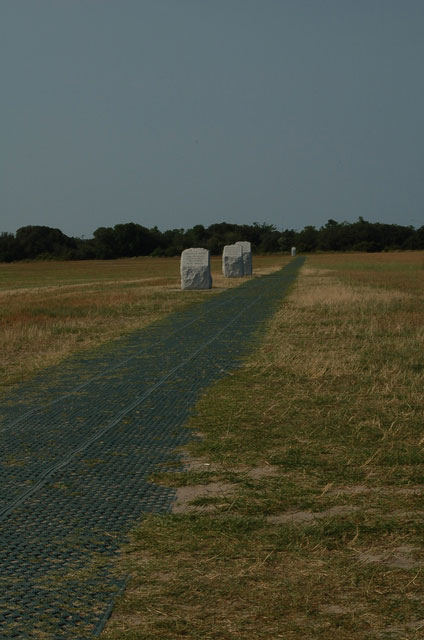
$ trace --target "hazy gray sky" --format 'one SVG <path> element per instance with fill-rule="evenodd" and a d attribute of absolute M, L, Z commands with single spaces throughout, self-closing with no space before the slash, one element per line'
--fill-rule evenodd
<path fill-rule="evenodd" d="M 299 230 L 309 224 L 320 226 L 330 219 L 354 221 L 360 215 L 369 220 L 421 226 L 424 222 L 424 0 L 0 0 L 1 117 L 2 129 L 0 180 L 0 231 L 13 231 L 27 224 L 55 226 L 70 235 L 89 237 L 97 227 L 132 221 L 165 229 L 225 221 L 239 223 L 266 222 Z"/>

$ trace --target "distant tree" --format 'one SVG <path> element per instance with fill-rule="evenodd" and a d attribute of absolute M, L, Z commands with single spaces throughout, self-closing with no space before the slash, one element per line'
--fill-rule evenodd
<path fill-rule="evenodd" d="M 109 227 L 100 227 L 93 232 L 94 241 L 94 245 L 96 258 L 101 259 L 110 259 L 118 257 L 117 253 L 115 249 L 114 233 L 113 228 Z"/>
<path fill-rule="evenodd" d="M 116 224 L 113 229 L 114 245 L 114 251 L 118 257 L 131 257 L 149 255 L 156 247 L 155 237 L 147 228 L 141 225 L 133 223 Z"/>
<path fill-rule="evenodd" d="M 5 232 L 1 232 L 0 235 L 0 262 L 10 262 L 22 259 L 23 255 L 21 247 L 17 241 L 14 234 Z"/>
<path fill-rule="evenodd" d="M 411 233 L 404 241 L 401 246 L 402 249 L 409 250 L 424 250 L 424 226 L 422 226 L 416 230 L 413 229 Z"/>
<path fill-rule="evenodd" d="M 164 240 L 162 232 L 161 232 L 157 226 L 154 227 L 150 229 L 149 228 L 149 232 L 153 242 L 155 248 L 153 250 L 152 255 L 154 251 L 156 251 L 160 252 L 164 247 Z"/>
<path fill-rule="evenodd" d="M 70 254 L 67 258 L 74 260 L 86 260 L 93 259 L 97 258 L 95 243 L 94 239 L 75 238 L 76 247 Z"/>
<path fill-rule="evenodd" d="M 336 251 L 345 250 L 349 247 L 350 241 L 348 227 L 349 227 L 348 223 L 339 223 L 332 219 L 329 219 L 325 225 L 320 228 L 317 243 L 317 249 L 325 251 Z"/>
<path fill-rule="evenodd" d="M 277 252 L 281 250 L 279 242 L 281 235 L 277 230 L 274 225 L 267 225 L 263 224 L 261 228 L 261 234 L 259 244 L 257 247 L 257 250 L 262 253 L 268 253 Z"/>
<path fill-rule="evenodd" d="M 317 229 L 311 225 L 307 225 L 302 231 L 297 234 L 296 239 L 296 246 L 299 252 L 311 252 L 316 250 L 318 244 L 318 240 L 319 234 Z"/>
<path fill-rule="evenodd" d="M 189 241 L 187 237 L 183 228 L 179 228 L 165 231 L 162 235 L 163 237 L 163 255 L 170 257 L 179 255 L 185 248 L 189 248 Z"/>
<path fill-rule="evenodd" d="M 353 244 L 352 249 L 361 251 L 381 251 L 384 247 L 380 234 L 379 229 L 371 223 L 365 220 L 360 216 L 357 222 L 353 223 L 351 227 L 353 238 Z"/>
<path fill-rule="evenodd" d="M 354 244 L 352 249 L 355 251 L 366 252 L 370 253 L 373 252 L 381 252 L 381 246 L 379 243 L 372 241 L 362 241 L 355 244 Z"/>
<path fill-rule="evenodd" d="M 80 259 L 108 259 L 141 255 L 176 256 L 189 247 L 206 247 L 213 254 L 220 254 L 224 246 L 243 239 L 251 242 L 253 251 L 261 252 L 290 251 L 291 246 L 296 246 L 300 252 L 309 252 L 317 250 L 332 251 L 378 251 L 396 249 L 424 249 L 424 225 L 416 230 L 412 227 L 392 224 L 370 223 L 360 216 L 355 223 L 339 222 L 331 218 L 318 230 L 310 224 L 298 232 L 292 229 L 278 230 L 274 224 L 253 222 L 252 226 L 223 222 L 213 224 L 206 228 L 200 224 L 188 229 L 178 228 L 162 232 L 156 227 L 149 229 L 133 222 L 95 229 L 93 239 L 70 238 L 57 229 L 44 226 L 28 226 L 19 228 L 15 235 L 6 232 L 0 233 L 0 261 L 41 258 Z"/>
<path fill-rule="evenodd" d="M 45 226 L 26 226 L 18 229 L 16 233 L 16 240 L 19 245 L 24 258 L 33 259 L 41 256 L 61 258 L 66 254 L 69 249 L 74 249 L 76 246 L 75 240 L 65 235 L 58 229 Z"/>
<path fill-rule="evenodd" d="M 190 246 L 186 248 L 193 247 L 205 247 L 209 238 L 209 234 L 208 233 L 203 225 L 199 224 L 194 226 L 193 228 L 187 230 L 185 234 L 185 244 Z"/>
<path fill-rule="evenodd" d="M 278 245 L 280 250 L 284 252 L 289 252 L 293 246 L 296 246 L 297 232 L 292 229 L 290 230 L 286 229 L 280 233 L 280 236 L 278 240 Z"/>

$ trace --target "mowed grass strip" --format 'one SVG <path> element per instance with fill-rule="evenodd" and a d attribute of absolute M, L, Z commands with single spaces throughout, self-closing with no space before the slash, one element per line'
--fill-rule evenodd
<path fill-rule="evenodd" d="M 240 285 L 245 279 L 230 279 L 222 277 L 220 257 L 213 257 L 212 265 L 214 283 L 212 291 L 180 291 L 179 258 L 146 258 L 105 261 L 89 261 L 65 262 L 53 261 L 0 264 L 0 385 L 4 388 L 33 374 L 49 365 L 56 364 L 74 353 L 92 348 L 135 330 L 140 329 L 172 312 L 181 309 L 223 289 Z M 281 267 L 289 259 L 281 256 L 254 256 L 254 273 L 259 276 Z"/>
<path fill-rule="evenodd" d="M 423 254 L 411 254 L 405 270 L 405 255 L 350 256 L 350 268 L 345 268 L 342 255 L 309 257 L 291 293 L 269 325 L 262 344 L 242 369 L 211 387 L 203 397 L 189 426 L 204 437 L 189 446 L 186 472 L 155 475 L 154 481 L 177 487 L 179 501 L 172 515 L 148 515 L 133 533 L 119 569 L 132 575 L 129 585 L 102 636 L 105 640 L 250 639 L 401 639 L 424 638 L 424 566 L 423 343 L 424 291 Z"/>

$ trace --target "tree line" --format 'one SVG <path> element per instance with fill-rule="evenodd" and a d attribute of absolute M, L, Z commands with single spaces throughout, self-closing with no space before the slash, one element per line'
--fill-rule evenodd
<path fill-rule="evenodd" d="M 241 225 L 223 222 L 208 226 L 198 225 L 188 229 L 173 229 L 162 232 L 157 227 L 149 228 L 133 222 L 107 227 L 98 227 L 90 239 L 70 237 L 58 229 L 45 226 L 25 226 L 18 229 L 15 234 L 7 232 L 0 233 L 0 262 L 39 259 L 62 259 L 66 260 L 109 259 L 140 256 L 178 256 L 185 248 L 200 247 L 209 249 L 212 254 L 221 254 L 224 246 L 240 240 L 251 241 L 253 252 L 260 253 L 289 252 L 294 245 L 300 253 L 319 251 L 353 251 L 376 252 L 394 250 L 413 250 L 424 249 L 424 225 L 416 229 L 412 226 L 368 222 L 361 217 L 355 222 L 338 222 L 330 218 L 323 227 L 307 226 L 300 231 L 290 229 L 278 230 L 275 225 L 265 223 L 261 224 Z"/>

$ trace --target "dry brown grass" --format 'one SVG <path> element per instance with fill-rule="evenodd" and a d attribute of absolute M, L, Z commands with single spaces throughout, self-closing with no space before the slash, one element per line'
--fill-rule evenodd
<path fill-rule="evenodd" d="M 350 275 L 342 280 L 335 278 L 331 271 L 304 267 L 296 288 L 296 293 L 274 318 L 267 344 L 261 354 L 265 366 L 290 368 L 295 374 L 313 377 L 321 377 L 327 374 L 338 376 L 348 375 L 362 368 L 370 350 L 369 341 L 380 343 L 384 353 L 393 342 L 393 348 L 402 353 L 402 361 L 398 363 L 403 371 L 405 356 L 412 362 L 416 359 L 416 348 L 424 343 L 424 321 L 422 312 L 416 311 L 417 297 L 411 293 L 391 287 L 380 288 L 352 282 Z M 319 321 L 314 323 L 314 340 L 306 359 L 303 346 L 310 331 L 309 314 L 320 315 Z M 393 361 L 388 368 L 391 384 L 396 383 L 395 374 L 397 366 Z M 297 327 L 295 334 L 280 331 L 282 324 Z M 424 300 L 424 292 L 419 297 Z M 382 334 L 386 340 L 381 341 Z"/>
<path fill-rule="evenodd" d="M 373 288 L 394 289 L 420 296 L 424 286 L 424 251 L 410 251 L 410 252 L 366 254 L 325 254 L 311 256 L 308 260 L 308 265 L 316 268 L 337 271 L 344 281 L 349 281 L 353 284 L 371 284 Z"/>

